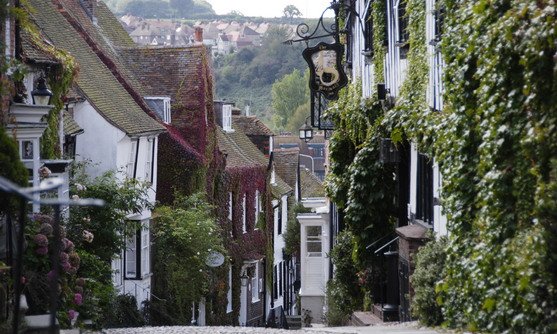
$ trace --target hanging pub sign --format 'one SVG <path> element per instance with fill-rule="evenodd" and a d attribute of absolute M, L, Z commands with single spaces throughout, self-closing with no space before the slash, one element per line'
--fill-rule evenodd
<path fill-rule="evenodd" d="M 310 81 L 309 85 L 311 91 L 321 93 L 327 100 L 334 100 L 338 98 L 338 93 L 340 89 L 347 85 L 348 80 L 341 63 L 343 52 L 343 46 L 339 43 L 330 44 L 322 42 L 315 46 L 306 48 L 303 52 L 303 56 L 310 68 Z"/>

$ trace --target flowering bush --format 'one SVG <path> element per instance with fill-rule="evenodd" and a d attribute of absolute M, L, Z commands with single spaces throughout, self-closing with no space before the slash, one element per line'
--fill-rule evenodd
<path fill-rule="evenodd" d="M 39 314 L 46 313 L 50 306 L 50 285 L 54 276 L 54 270 L 51 263 L 54 249 L 53 220 L 51 216 L 43 214 L 35 214 L 30 217 L 30 222 L 26 227 L 27 240 L 28 244 L 25 255 L 24 290 L 29 306 L 28 314 Z M 74 243 L 65 237 L 66 233 L 65 226 L 61 225 L 60 240 L 59 266 L 60 306 L 61 314 L 68 314 L 68 318 L 58 317 L 63 326 L 70 326 L 77 318 L 76 314 L 65 310 L 72 310 L 83 304 L 82 287 L 77 285 L 75 277 L 80 265 L 80 258 L 75 249 Z"/>

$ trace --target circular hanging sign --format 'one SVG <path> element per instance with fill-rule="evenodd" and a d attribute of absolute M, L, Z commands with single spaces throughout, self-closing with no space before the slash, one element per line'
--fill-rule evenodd
<path fill-rule="evenodd" d="M 225 258 L 223 254 L 220 253 L 215 251 L 211 251 L 207 257 L 205 262 L 207 266 L 212 267 L 217 267 L 221 266 L 224 262 Z"/>

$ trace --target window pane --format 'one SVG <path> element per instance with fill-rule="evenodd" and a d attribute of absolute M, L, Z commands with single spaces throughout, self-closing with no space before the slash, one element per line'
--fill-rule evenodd
<path fill-rule="evenodd" d="M 309 240 L 310 237 L 319 237 L 320 239 L 321 233 L 321 226 L 307 226 L 306 229 L 306 234 Z"/>
<path fill-rule="evenodd" d="M 137 263 L 136 259 L 137 253 L 136 236 L 131 236 L 126 242 L 126 251 L 125 258 L 126 256 L 125 262 L 126 268 L 126 277 L 133 278 L 137 277 Z"/>

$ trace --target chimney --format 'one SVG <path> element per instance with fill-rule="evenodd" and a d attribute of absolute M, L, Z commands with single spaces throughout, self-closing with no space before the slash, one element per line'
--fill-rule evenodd
<path fill-rule="evenodd" d="M 203 28 L 201 27 L 195 27 L 194 39 L 196 43 L 197 42 L 202 43 L 203 41 Z"/>
<path fill-rule="evenodd" d="M 95 11 L 97 4 L 97 0 L 80 0 L 81 5 L 84 9 L 87 14 L 93 22 L 93 23 L 97 24 L 97 19 L 95 15 Z"/>

